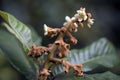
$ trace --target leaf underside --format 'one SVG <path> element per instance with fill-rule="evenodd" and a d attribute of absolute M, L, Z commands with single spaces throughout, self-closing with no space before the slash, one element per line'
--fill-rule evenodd
<path fill-rule="evenodd" d="M 20 72 L 25 75 L 27 79 L 35 80 L 34 79 L 36 78 L 36 74 L 34 73 L 36 73 L 35 68 L 31 61 L 29 60 L 25 54 L 21 44 L 20 43 L 14 36 L 10 34 L 6 31 L 4 30 L 0 30 L 0 53 L 2 53 L 5 57 L 5 58 L 9 59 L 8 60 L 13 66 L 15 68 Z"/>
<path fill-rule="evenodd" d="M 8 13 L 3 11 L 0 11 L 0 16 L 4 19 L 6 23 L 4 23 L 2 24 L 6 27 L 1 27 L 0 32 L 0 51 L 8 60 L 16 69 L 24 75 L 25 75 L 26 78 L 30 80 L 36 80 L 36 73 L 34 64 L 32 60 L 26 56 L 27 51 L 28 51 L 30 46 L 34 44 L 35 41 L 35 44 L 40 44 L 41 38 L 38 38 L 38 37 L 32 28 L 33 33 L 31 33 L 31 30 L 24 24 L 15 18 L 15 17 Z M 11 33 L 9 33 L 3 28 L 5 28 Z M 34 42 L 33 43 L 32 38 L 34 38 Z M 22 44 L 24 46 L 21 46 L 21 42 Z M 13 35 L 9 34 L 12 33 Z"/>
<path fill-rule="evenodd" d="M 90 74 L 91 75 L 86 74 L 82 77 L 72 76 L 74 75 L 70 76 L 63 77 L 63 75 L 59 76 L 58 76 L 53 80 L 120 80 L 120 76 L 114 74 L 110 72 L 106 72 L 104 73 Z"/>

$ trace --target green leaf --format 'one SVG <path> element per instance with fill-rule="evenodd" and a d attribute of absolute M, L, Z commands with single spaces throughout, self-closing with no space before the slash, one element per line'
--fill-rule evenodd
<path fill-rule="evenodd" d="M 33 43 L 37 46 L 40 46 L 42 41 L 42 39 L 32 27 L 30 27 L 31 30 Z"/>
<path fill-rule="evenodd" d="M 69 76 L 63 77 L 63 75 L 59 76 L 58 76 L 53 80 L 120 80 L 120 76 L 114 74 L 110 72 L 106 72 L 104 73 L 92 74 L 88 74 L 90 75 L 85 74 L 84 77 L 78 77 L 71 75 L 73 76 Z"/>
<path fill-rule="evenodd" d="M 23 45 L 23 46 L 26 52 L 29 48 L 29 46 L 33 44 L 31 34 L 31 30 L 24 24 L 15 18 L 15 17 L 8 13 L 3 11 L 0 11 L 0 16 L 8 23 L 3 25 L 9 30 L 7 31 L 9 31 L 17 37 Z"/>
<path fill-rule="evenodd" d="M 95 42 L 89 46 L 83 49 L 77 50 L 76 49 L 72 50 L 71 49 L 71 53 L 69 53 L 67 57 L 70 59 L 68 61 L 73 64 L 83 64 L 83 69 L 84 73 L 86 71 L 90 71 L 98 67 L 99 66 L 103 66 L 107 68 L 111 68 L 118 65 L 119 63 L 120 65 L 120 61 L 118 55 L 117 55 L 114 47 L 107 39 L 103 38 Z M 58 66 L 54 71 L 54 75 L 59 74 L 59 73 L 63 72 L 63 68 L 62 66 Z"/>
<path fill-rule="evenodd" d="M 28 80 L 35 80 L 36 78 L 36 73 L 35 68 L 31 60 L 27 58 L 27 57 L 24 53 L 24 51 L 21 44 L 20 43 L 15 37 L 6 31 L 1 29 L 0 30 L 0 53 L 2 53 L 5 57 L 6 58 L 8 59 L 13 66 L 14 67 L 20 72 L 24 75 L 25 75 Z"/>

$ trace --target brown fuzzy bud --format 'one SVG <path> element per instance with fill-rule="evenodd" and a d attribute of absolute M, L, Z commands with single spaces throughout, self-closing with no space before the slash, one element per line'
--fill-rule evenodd
<path fill-rule="evenodd" d="M 74 38 L 70 32 L 68 32 L 66 33 L 69 38 L 68 40 L 67 38 L 67 42 L 71 44 L 75 44 L 73 45 L 77 44 L 77 39 L 75 37 Z"/>
<path fill-rule="evenodd" d="M 58 48 L 58 52 L 57 50 L 58 54 L 58 58 L 59 56 L 61 58 L 66 56 L 69 52 L 70 45 L 65 43 L 63 40 L 57 40 L 55 43 L 56 46 L 57 44 Z"/>
<path fill-rule="evenodd" d="M 72 65 L 68 62 L 63 60 L 62 63 L 62 64 L 65 68 L 64 72 L 67 73 L 69 72 L 71 66 L 69 65 Z"/>
<path fill-rule="evenodd" d="M 28 56 L 35 57 L 36 58 L 40 57 L 43 53 L 48 53 L 49 51 L 47 47 L 41 46 L 37 47 L 33 45 L 32 47 L 31 45 L 31 48 L 28 53 Z"/>
<path fill-rule="evenodd" d="M 83 76 L 82 68 L 82 64 L 80 64 L 74 65 L 68 62 L 68 61 L 64 61 L 63 59 L 62 64 L 65 68 L 64 72 L 65 70 L 65 74 L 66 72 L 67 74 L 71 67 L 72 68 L 73 68 L 76 75 L 79 76 Z"/>
<path fill-rule="evenodd" d="M 84 26 L 82 22 L 80 22 L 79 21 L 78 26 L 83 28 Z"/>
<path fill-rule="evenodd" d="M 62 27 L 61 30 L 62 33 L 65 33 L 67 31 L 66 27 Z"/>
<path fill-rule="evenodd" d="M 78 30 L 77 31 L 78 24 L 77 23 L 73 23 L 72 25 L 71 23 L 70 29 L 69 27 L 70 32 L 77 32 Z"/>
<path fill-rule="evenodd" d="M 87 13 L 88 18 L 91 18 L 92 16 L 92 14 L 91 13 Z"/>
<path fill-rule="evenodd" d="M 73 37 L 69 37 L 71 38 L 67 39 L 67 42 L 71 44 L 75 44 L 73 45 L 77 44 L 78 41 L 76 41 L 78 40 Z"/>
<path fill-rule="evenodd" d="M 73 67 L 74 71 L 77 76 L 83 76 L 82 65 L 83 64 L 78 64 Z"/>

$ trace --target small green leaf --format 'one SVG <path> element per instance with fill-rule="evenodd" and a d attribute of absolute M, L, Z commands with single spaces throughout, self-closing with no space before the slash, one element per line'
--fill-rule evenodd
<path fill-rule="evenodd" d="M 27 57 L 24 53 L 24 51 L 21 44 L 20 43 L 15 37 L 6 31 L 1 29 L 0 30 L 0 53 L 2 53 L 5 57 L 5 59 L 6 57 L 13 66 L 14 67 L 20 72 L 24 75 L 25 75 L 28 80 L 35 80 L 36 78 L 36 73 L 35 68 L 31 60 L 27 58 Z"/>
<path fill-rule="evenodd" d="M 91 74 L 87 75 L 86 73 L 84 76 L 85 77 L 76 77 L 75 75 L 73 76 L 74 75 L 70 76 L 63 77 L 63 75 L 59 76 L 58 76 L 53 80 L 120 80 L 120 76 L 114 74 L 110 72 L 105 72 L 105 73 Z"/>
<path fill-rule="evenodd" d="M 9 31 L 17 37 L 21 42 L 22 43 L 25 50 L 26 52 L 29 48 L 31 44 L 32 45 L 33 44 L 31 34 L 31 30 L 24 24 L 15 18 L 15 17 L 8 13 L 3 11 L 0 11 L 0 16 L 8 23 L 3 25 L 9 30 L 7 31 Z"/>
<path fill-rule="evenodd" d="M 91 45 L 83 49 L 77 50 L 76 49 L 72 50 L 71 49 L 71 53 L 69 53 L 67 57 L 69 57 L 69 60 L 68 61 L 73 64 L 83 64 L 83 69 L 84 73 L 86 71 L 90 71 L 98 67 L 99 66 L 103 66 L 107 68 L 111 68 L 118 65 L 119 63 L 120 65 L 120 61 L 118 55 L 117 55 L 114 47 L 113 46 L 107 39 L 103 38 L 95 42 Z M 59 72 L 63 72 L 63 68 L 64 67 L 61 66 L 57 67 L 54 71 L 54 73 L 55 75 L 61 73 Z"/>

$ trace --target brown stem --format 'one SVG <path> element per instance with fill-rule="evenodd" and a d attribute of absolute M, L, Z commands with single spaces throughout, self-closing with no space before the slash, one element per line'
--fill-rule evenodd
<path fill-rule="evenodd" d="M 62 61 L 62 59 L 55 58 L 51 58 L 50 61 L 54 63 L 58 62 L 59 63 L 63 62 Z"/>
<path fill-rule="evenodd" d="M 73 37 L 71 33 L 67 31 L 67 33 L 66 33 L 69 37 Z"/>
<path fill-rule="evenodd" d="M 49 54 L 48 53 L 47 59 L 46 59 L 44 64 L 44 68 L 48 69 L 50 66 L 50 61 L 56 61 L 61 62 L 61 60 L 54 58 L 53 57 L 54 53 L 57 48 L 57 45 L 53 44 Z M 56 41 L 62 39 L 63 39 L 63 38 L 65 34 L 68 30 L 70 26 L 74 21 L 70 21 L 72 22 L 68 22 L 66 26 L 65 25 L 66 31 L 64 33 L 60 33 L 57 39 L 56 40 Z M 46 80 L 48 75 L 46 75 L 41 77 L 43 77 L 43 80 Z"/>

